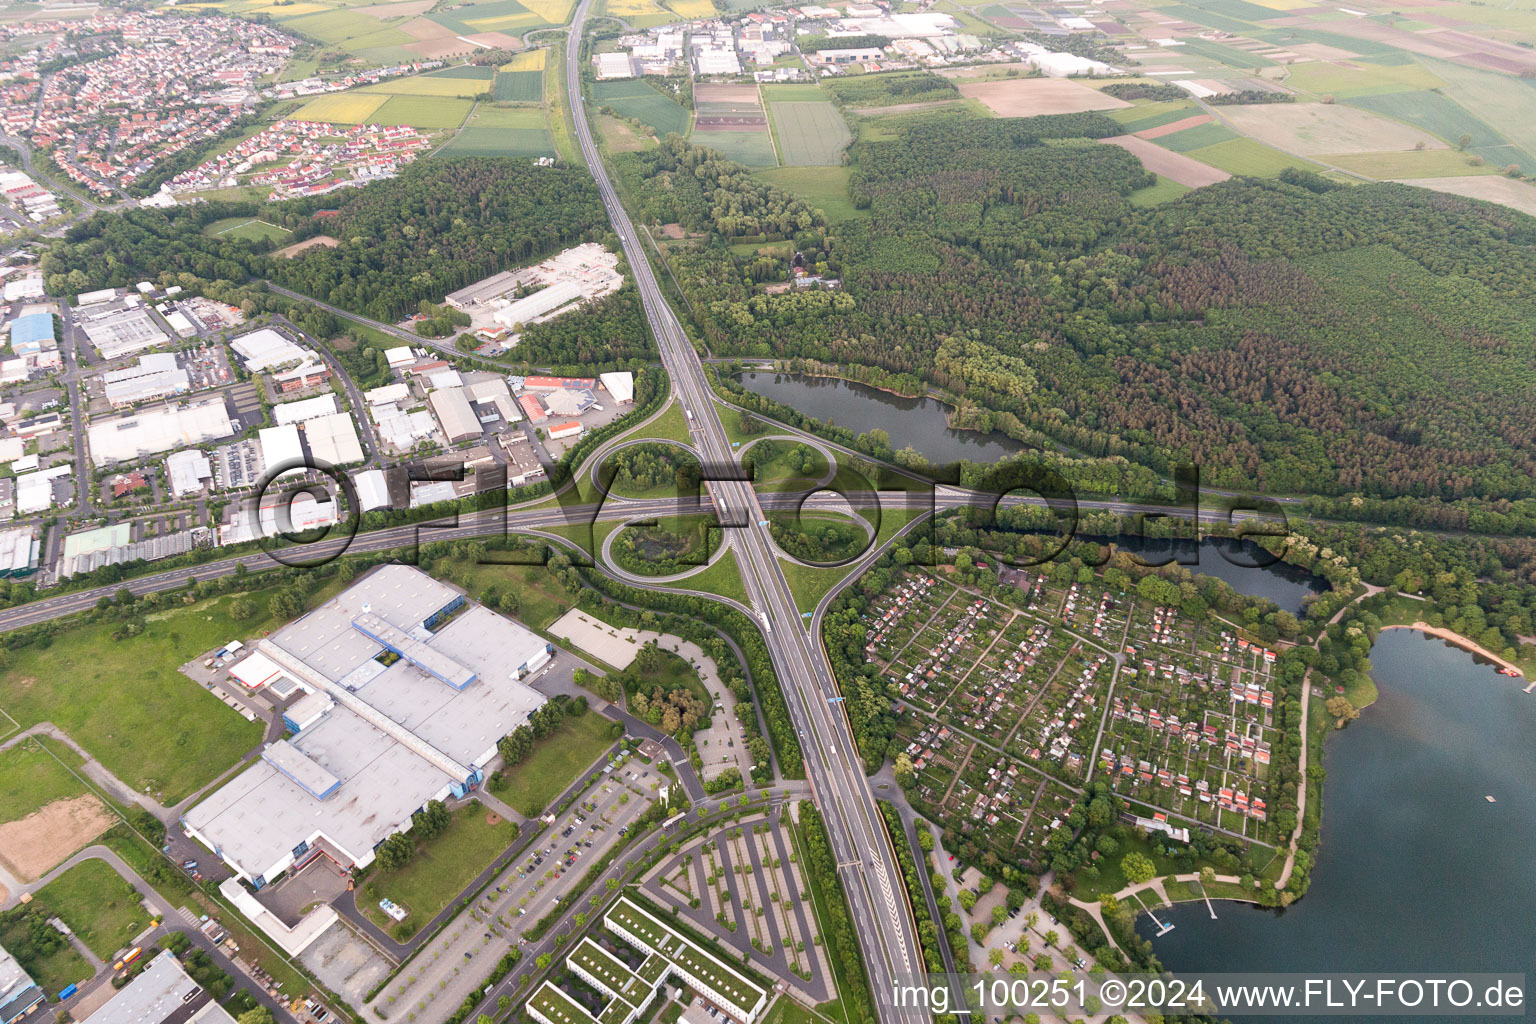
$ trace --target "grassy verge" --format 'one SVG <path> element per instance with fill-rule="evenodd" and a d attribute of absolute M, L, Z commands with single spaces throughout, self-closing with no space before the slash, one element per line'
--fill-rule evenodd
<path fill-rule="evenodd" d="M 455 810 L 448 828 L 440 835 L 418 846 L 410 862 L 392 871 L 380 871 L 371 875 L 362 887 L 358 907 L 369 918 L 401 939 L 411 936 L 451 903 L 470 882 L 515 840 L 519 830 L 516 824 L 499 818 L 492 824 L 483 805 L 471 802 Z M 387 898 L 411 911 L 409 917 L 398 925 L 378 908 L 380 898 Z"/>
<path fill-rule="evenodd" d="M 501 781 L 492 785 L 491 791 L 527 817 L 535 817 L 602 755 L 618 737 L 612 735 L 614 723 L 598 714 L 588 714 L 566 718 L 557 730 L 536 743 L 532 753 L 518 765 L 503 771 Z"/>
<path fill-rule="evenodd" d="M 566 103 L 566 92 L 565 43 L 560 43 L 551 48 L 546 60 L 546 72 L 544 76 L 544 104 L 549 128 L 558 156 L 567 163 L 579 166 L 582 162 L 575 144 L 572 114 Z"/>
<path fill-rule="evenodd" d="M 821 567 L 809 565 L 781 556 L 779 561 L 800 613 L 813 612 L 822 597 L 852 572 L 852 565 Z M 879 548 L 922 512 L 909 509 L 890 509 L 881 511 L 879 527 L 875 538 L 865 553 Z"/>
<path fill-rule="evenodd" d="M 838 995 L 835 1007 L 823 1004 L 817 1008 L 835 1020 L 853 1024 L 854 1020 L 874 1019 L 872 998 L 846 901 L 840 898 L 841 886 L 820 814 L 811 804 L 800 803 L 800 822 L 792 831 L 817 921 L 818 941 L 824 948 Z"/>

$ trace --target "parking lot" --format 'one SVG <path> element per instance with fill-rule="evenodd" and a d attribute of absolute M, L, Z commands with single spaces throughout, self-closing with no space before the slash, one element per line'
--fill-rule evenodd
<path fill-rule="evenodd" d="M 662 908 L 676 908 L 681 917 L 728 948 L 749 955 L 755 967 L 785 980 L 803 999 L 814 1004 L 833 997 L 818 926 L 784 817 L 788 807 L 779 807 L 693 840 L 646 875 L 641 889 Z"/>
<path fill-rule="evenodd" d="M 484 983 L 485 976 L 508 950 L 522 942 L 520 931 L 552 910 L 568 886 L 604 856 L 651 803 L 659 773 L 632 757 L 626 764 L 605 775 L 539 836 L 538 840 L 471 905 L 417 953 L 412 963 L 378 993 L 369 1007 L 387 1008 L 392 1017 L 404 1009 L 424 1024 L 446 1017 L 470 992 Z M 522 828 L 538 828 L 539 822 L 527 822 Z"/>

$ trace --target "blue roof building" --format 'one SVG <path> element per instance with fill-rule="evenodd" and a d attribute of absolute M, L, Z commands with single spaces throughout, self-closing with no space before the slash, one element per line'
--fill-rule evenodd
<path fill-rule="evenodd" d="M 12 323 L 10 337 L 13 350 L 17 355 L 34 354 L 40 351 L 46 346 L 51 347 L 51 343 L 54 339 L 54 322 L 52 313 L 40 312 L 20 317 Z"/>

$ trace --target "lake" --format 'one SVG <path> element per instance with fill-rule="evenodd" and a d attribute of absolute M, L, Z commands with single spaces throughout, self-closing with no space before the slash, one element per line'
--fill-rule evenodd
<path fill-rule="evenodd" d="M 1270 600 L 1279 608 L 1295 613 L 1300 611 L 1304 598 L 1328 589 L 1326 581 L 1298 567 L 1281 562 L 1263 565 L 1272 556 L 1251 541 L 1208 538 L 1198 544 L 1198 564 L 1183 566 L 1193 573 L 1219 578 L 1241 593 Z M 1170 555 L 1169 542 L 1154 539 L 1145 541 L 1134 538 L 1116 538 L 1114 543 L 1124 550 L 1141 553 L 1148 562 L 1157 561 Z"/>
<path fill-rule="evenodd" d="M 1211 921 L 1204 904 L 1182 905 L 1158 914 L 1177 926 L 1153 944 L 1163 964 L 1172 971 L 1479 971 L 1536 973 L 1536 873 L 1530 869 L 1536 834 L 1536 696 L 1456 647 L 1413 631 L 1382 632 L 1370 658 L 1381 696 L 1353 725 L 1329 738 L 1321 848 L 1307 897 L 1284 911 L 1269 911 L 1231 902 L 1216 903 L 1219 920 Z M 1157 929 L 1144 916 L 1137 929 L 1150 940 Z M 1452 1020 L 1448 1017 L 1421 1016 L 1416 1021 Z"/>
<path fill-rule="evenodd" d="M 913 448 L 934 464 L 964 461 L 987 463 L 1024 449 L 1025 445 L 1005 435 L 952 429 L 946 420 L 949 407 L 931 398 L 903 398 L 860 383 L 838 379 L 768 372 L 744 372 L 739 378 L 747 389 L 823 421 L 863 434 L 876 429 L 887 431 L 893 449 Z"/>

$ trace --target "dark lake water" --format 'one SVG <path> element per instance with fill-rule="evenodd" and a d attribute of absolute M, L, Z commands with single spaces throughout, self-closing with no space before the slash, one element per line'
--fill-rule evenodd
<path fill-rule="evenodd" d="M 1272 556 L 1252 542 L 1210 538 L 1202 541 L 1197 547 L 1198 563 L 1183 566 L 1194 573 L 1220 578 L 1241 593 L 1270 600 L 1279 608 L 1293 612 L 1299 611 L 1305 596 L 1328 589 L 1326 581 L 1301 569 L 1282 562 L 1264 565 Z M 1147 562 L 1156 562 L 1168 557 L 1171 550 L 1168 542 L 1155 540 L 1140 542 L 1135 539 L 1122 538 L 1114 541 L 1119 548 L 1141 553 Z"/>
<path fill-rule="evenodd" d="M 838 379 L 766 372 L 746 372 L 740 378 L 745 388 L 823 421 L 860 433 L 885 429 L 895 450 L 910 446 L 934 464 L 958 461 L 989 462 L 1023 449 L 1023 445 L 1003 434 L 956 430 L 947 425 L 948 406 L 928 398 L 904 398 L 861 384 Z"/>
<path fill-rule="evenodd" d="M 1203 904 L 1181 905 L 1166 913 L 1176 930 L 1152 942 L 1164 965 L 1174 971 L 1500 971 L 1536 973 L 1536 694 L 1441 640 L 1396 630 L 1382 633 L 1370 658 L 1381 696 L 1355 723 L 1328 739 L 1322 844 L 1307 897 L 1284 911 L 1265 911 L 1243 904 L 1220 902 L 1213 922 Z M 1157 929 L 1144 917 L 1137 927 L 1150 940 Z M 1323 1019 L 1232 1016 L 1239 1021 Z M 1414 1021 L 1452 1020 L 1450 1016 L 1415 1016 Z M 1326 1017 L 1379 1022 L 1391 1017 Z"/>

